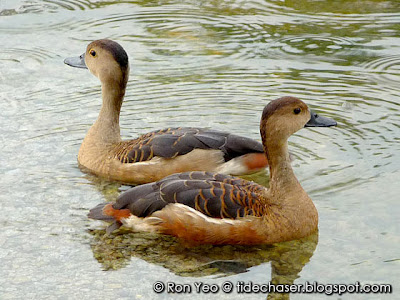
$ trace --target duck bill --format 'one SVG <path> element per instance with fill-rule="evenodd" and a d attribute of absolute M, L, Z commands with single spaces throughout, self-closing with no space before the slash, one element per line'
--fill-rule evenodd
<path fill-rule="evenodd" d="M 79 68 L 83 68 L 87 69 L 87 67 L 85 63 L 85 54 L 83 54 L 78 57 L 74 57 L 66 58 L 64 61 L 64 63 L 70 66 Z"/>
<path fill-rule="evenodd" d="M 305 127 L 329 127 L 336 126 L 337 124 L 337 122 L 332 119 L 325 117 L 319 115 L 313 111 L 310 111 L 311 118 L 310 119 L 305 125 Z"/>

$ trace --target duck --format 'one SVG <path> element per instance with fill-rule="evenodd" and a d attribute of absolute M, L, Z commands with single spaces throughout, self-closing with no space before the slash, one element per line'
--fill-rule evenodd
<path fill-rule="evenodd" d="M 132 140 L 121 140 L 119 118 L 128 80 L 130 67 L 127 53 L 119 43 L 106 39 L 102 39 L 91 42 L 84 53 L 78 57 L 65 58 L 64 63 L 72 67 L 89 69 L 91 73 L 100 79 L 102 92 L 102 105 L 97 119 L 87 133 L 80 147 L 78 155 L 78 163 L 82 170 L 113 181 L 119 181 L 130 184 L 142 184 L 157 181 L 171 174 L 190 171 L 211 171 L 237 175 L 250 174 L 266 168 L 268 164 L 263 153 L 263 147 L 260 142 L 246 137 L 212 129 L 188 127 L 166 128 L 146 133 Z"/>
<path fill-rule="evenodd" d="M 102 203 L 91 209 L 88 215 L 91 219 L 101 220 L 111 223 L 106 230 L 108 234 L 122 226 L 135 231 L 151 232 L 175 236 L 186 243 L 197 245 L 202 244 L 223 245 L 221 244 L 244 245 L 270 244 L 303 238 L 313 233 L 318 229 L 318 212 L 312 200 L 297 179 L 291 166 L 288 148 L 288 138 L 303 127 L 329 127 L 338 125 L 335 121 L 312 112 L 304 102 L 295 97 L 287 96 L 269 102 L 263 110 L 260 125 L 260 131 L 265 154 L 269 164 L 270 180 L 268 188 L 251 181 L 221 173 L 198 171 L 185 172 L 171 175 L 159 181 L 135 187 L 121 194 L 114 202 Z"/>

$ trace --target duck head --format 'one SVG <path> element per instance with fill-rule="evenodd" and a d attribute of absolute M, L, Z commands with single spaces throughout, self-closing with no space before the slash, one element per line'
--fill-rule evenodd
<path fill-rule="evenodd" d="M 271 102 L 264 108 L 261 120 L 260 129 L 263 140 L 269 137 L 270 139 L 286 141 L 290 136 L 299 130 L 304 127 L 329 127 L 337 125 L 336 121 L 326 117 L 320 116 L 308 108 L 306 104 L 298 98 L 288 96 L 286 97 L 282 97 Z"/>
<path fill-rule="evenodd" d="M 78 57 L 65 58 L 64 63 L 70 66 L 80 68 L 88 68 L 92 74 L 99 78 L 102 84 L 109 83 L 115 83 L 116 81 L 123 85 L 126 85 L 129 74 L 129 67 L 128 56 L 124 49 L 116 42 L 106 39 L 92 41 L 87 47 L 86 52 Z"/>

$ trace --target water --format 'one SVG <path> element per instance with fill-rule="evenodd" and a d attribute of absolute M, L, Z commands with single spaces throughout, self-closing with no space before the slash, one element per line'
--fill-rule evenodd
<path fill-rule="evenodd" d="M 0 299 L 28 298 L 179 299 L 189 296 L 153 292 L 152 285 L 157 280 L 191 284 L 198 282 L 221 285 L 226 281 L 300 283 L 317 281 L 321 283 L 392 283 L 396 292 L 391 295 L 334 295 L 335 299 L 397 298 L 396 286 L 399 276 L 400 247 L 398 194 L 400 117 L 400 3 L 396 1 L 237 1 L 169 1 L 1 0 L 0 5 L 0 170 L 2 175 L 0 185 Z M 141 234 L 120 234 L 113 238 L 104 237 L 101 224 L 87 219 L 87 210 L 105 199 L 111 200 L 128 187 L 103 181 L 82 173 L 77 166 L 76 157 L 82 138 L 98 114 L 100 103 L 100 84 L 88 71 L 69 68 L 63 64 L 63 58 L 81 54 L 89 42 L 101 38 L 110 38 L 122 43 L 130 57 L 131 76 L 121 117 L 122 134 L 126 139 L 157 128 L 177 126 L 200 126 L 225 130 L 259 139 L 258 124 L 262 108 L 269 101 L 283 95 L 298 96 L 317 111 L 338 121 L 338 128 L 303 129 L 290 139 L 290 147 L 295 159 L 293 163 L 296 175 L 317 206 L 320 217 L 319 233 L 303 240 L 262 247 L 206 247 L 187 249 L 172 238 Z M 210 296 L 216 299 L 266 299 L 264 294 L 220 293 Z M 321 299 L 321 295 L 290 294 L 291 299 Z M 249 178 L 267 184 L 267 174 L 261 173 Z M 192 292 L 191 297 L 203 299 L 205 295 Z"/>

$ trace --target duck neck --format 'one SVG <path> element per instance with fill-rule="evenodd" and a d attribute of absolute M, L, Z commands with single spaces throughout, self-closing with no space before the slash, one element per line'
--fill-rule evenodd
<path fill-rule="evenodd" d="M 264 149 L 269 163 L 270 177 L 270 191 L 275 194 L 277 193 L 286 195 L 285 197 L 286 199 L 288 194 L 297 193 L 305 193 L 297 179 L 292 169 L 289 155 L 288 148 L 287 139 L 276 139 L 267 136 L 264 145 Z"/>
<path fill-rule="evenodd" d="M 290 161 L 287 143 L 287 139 L 279 141 L 270 138 L 268 145 L 264 146 L 269 164 L 271 180 L 269 188 L 265 194 L 269 200 L 269 204 L 276 204 L 275 208 L 278 215 L 284 215 L 282 222 L 289 221 L 282 227 L 290 230 L 289 238 L 300 236 L 304 236 L 308 235 L 316 230 L 318 225 L 318 213 L 311 199 L 302 187 L 295 176 Z"/>
<path fill-rule="evenodd" d="M 101 141 L 105 143 L 115 143 L 121 141 L 120 133 L 120 129 L 119 122 L 120 112 L 125 92 L 125 85 L 121 85 L 116 82 L 112 82 L 108 83 L 102 83 L 102 106 L 98 117 L 96 121 L 90 130 L 90 134 L 96 134 Z"/>

